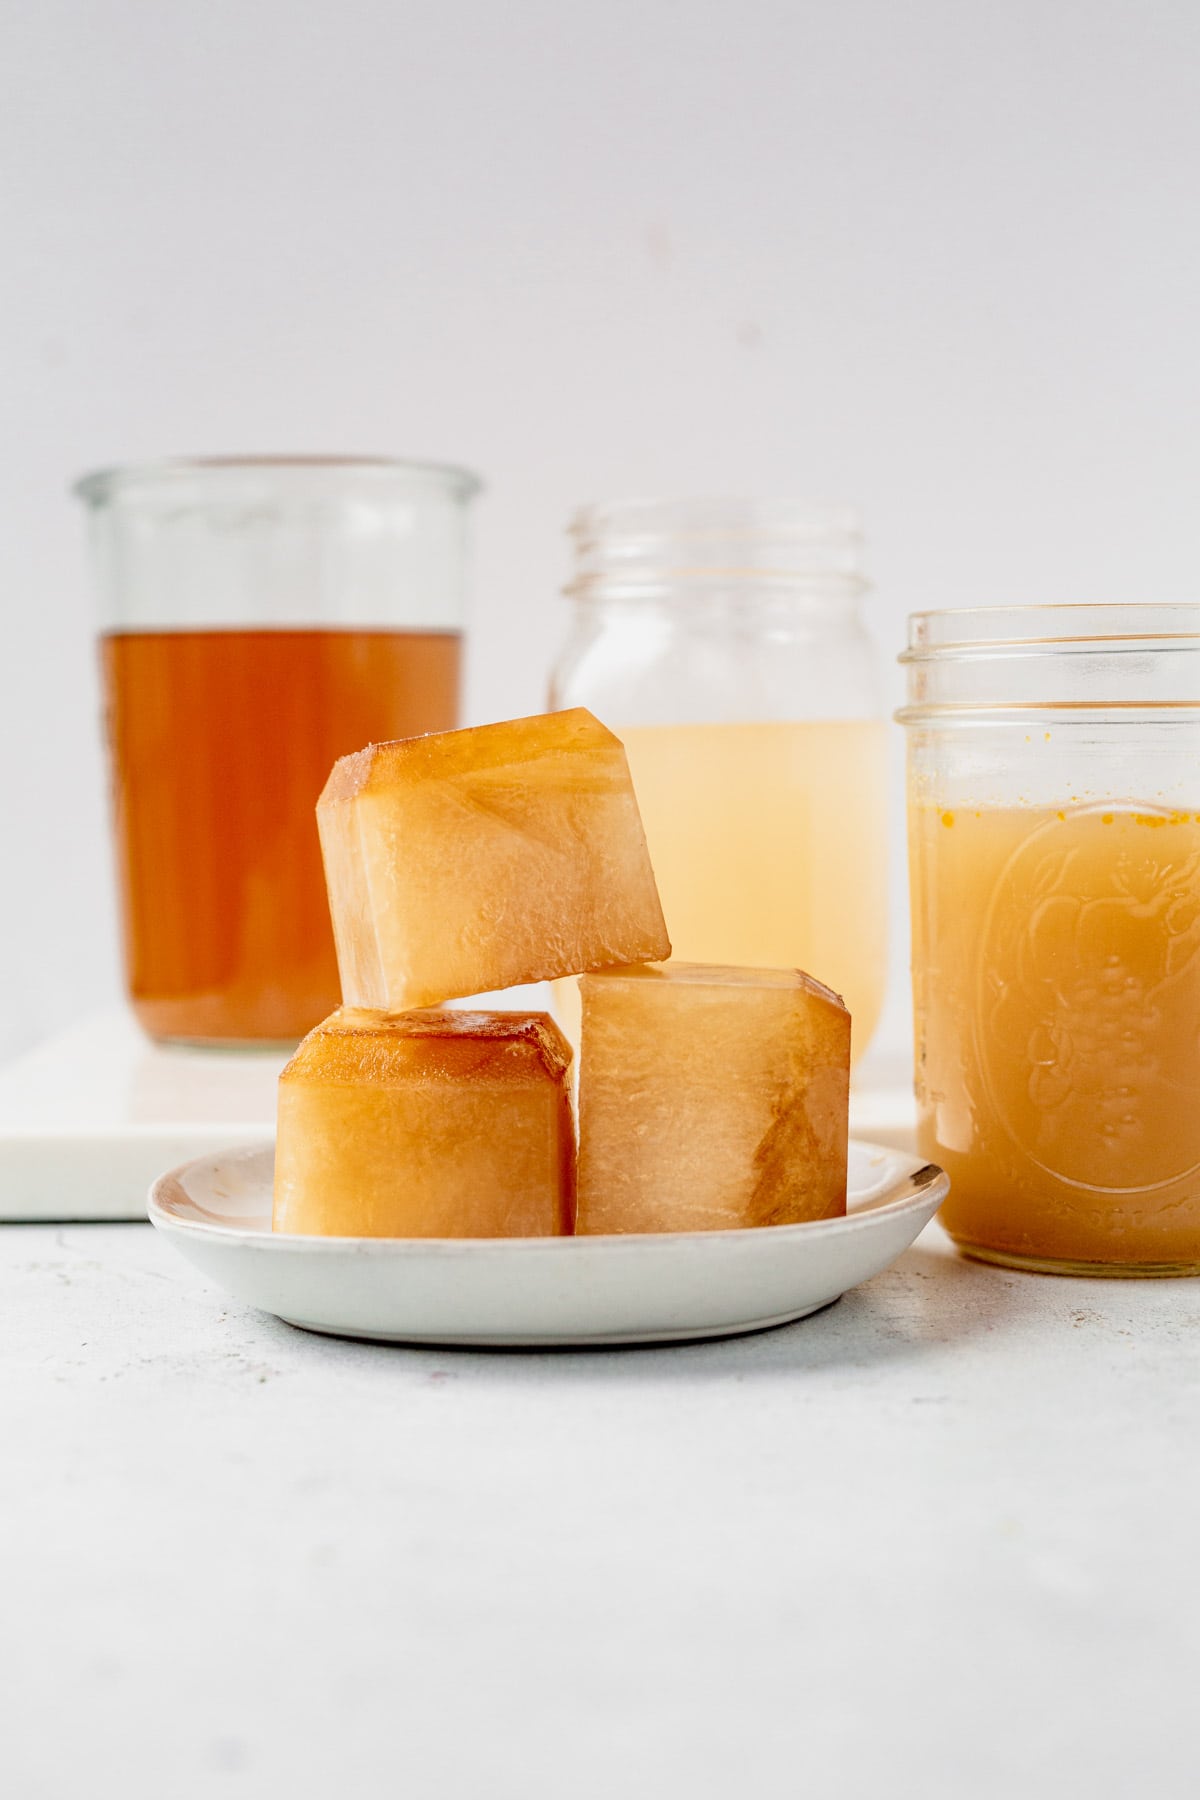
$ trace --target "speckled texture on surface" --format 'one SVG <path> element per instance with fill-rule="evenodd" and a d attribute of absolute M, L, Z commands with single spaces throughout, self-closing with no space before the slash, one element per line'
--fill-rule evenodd
<path fill-rule="evenodd" d="M 495 1800 L 786 1793 L 958 1800 L 1194 1793 L 1191 1732 L 1200 1626 L 1196 1529 L 1200 1282 L 1104 1283 L 1025 1277 L 956 1260 L 936 1226 L 890 1271 L 813 1320 L 755 1337 L 686 1347 L 565 1354 L 407 1350 L 317 1339 L 227 1303 L 144 1226 L 24 1226 L 0 1231 L 0 1557 L 3 1792 L 17 1800 L 401 1794 Z"/>

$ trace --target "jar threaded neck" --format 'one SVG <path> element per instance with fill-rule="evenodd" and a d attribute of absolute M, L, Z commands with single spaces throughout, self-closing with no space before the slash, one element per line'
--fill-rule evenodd
<path fill-rule="evenodd" d="M 574 516 L 567 530 L 575 545 L 576 571 L 565 591 L 572 599 L 659 599 L 691 592 L 709 594 L 732 585 L 782 594 L 826 595 L 831 600 L 854 600 L 868 588 L 862 569 L 862 538 L 856 515 L 849 506 L 809 502 L 692 499 L 688 500 L 625 500 L 584 506 Z"/>

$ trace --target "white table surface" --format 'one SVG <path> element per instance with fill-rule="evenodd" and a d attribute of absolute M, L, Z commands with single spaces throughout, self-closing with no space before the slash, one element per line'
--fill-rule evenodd
<path fill-rule="evenodd" d="M 308 1336 L 226 1300 L 142 1224 L 29 1224 L 0 1227 L 0 1642 L 0 1792 L 14 1800 L 387 1795 L 521 1800 L 789 1794 L 963 1800 L 1194 1795 L 1199 1581 L 1197 1518 L 1200 1285 L 1186 1281 L 1111 1283 L 1019 1276 L 957 1260 L 936 1225 L 895 1267 L 814 1319 L 756 1337 L 685 1347 L 577 1353 L 460 1353 L 371 1346 Z"/>
<path fill-rule="evenodd" d="M 514 1800 L 634 1794 L 716 1796 L 813 1790 L 826 1797 L 1195 1794 L 1190 1726 L 1200 1647 L 1196 1432 L 1200 1391 L 1200 1285 L 1023 1278 L 959 1261 L 935 1226 L 897 1266 L 820 1317 L 760 1337 L 669 1350 L 501 1355 L 369 1347 L 309 1337 L 227 1300 L 141 1225 L 34 1224 L 0 1226 L 0 1714 L 0 1794 L 18 1799 L 405 1794 Z M 277 1059 L 152 1050 L 121 1014 L 84 1022 L 0 1073 L 0 1201 L 13 1211 L 98 1206 L 137 1211 L 148 1175 L 180 1156 L 269 1131 Z M 893 1080 L 856 1094 L 855 1130 L 903 1142 L 904 1092 Z"/>

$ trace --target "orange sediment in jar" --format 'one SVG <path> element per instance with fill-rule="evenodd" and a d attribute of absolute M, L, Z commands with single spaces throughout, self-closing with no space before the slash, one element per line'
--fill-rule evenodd
<path fill-rule="evenodd" d="M 1132 1271 L 1200 1265 L 1200 811 L 1107 803 L 1058 809 L 917 806 L 912 813 L 913 963 L 920 1148 L 952 1175 L 942 1222 L 963 1247 L 1044 1266 L 1099 1265 Z"/>

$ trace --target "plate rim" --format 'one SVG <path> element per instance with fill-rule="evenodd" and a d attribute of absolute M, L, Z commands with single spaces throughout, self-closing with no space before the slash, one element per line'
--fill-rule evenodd
<path fill-rule="evenodd" d="M 180 1217 L 165 1204 L 165 1196 L 175 1187 L 187 1201 L 182 1179 L 190 1170 L 220 1158 L 257 1156 L 274 1150 L 274 1140 L 263 1138 L 198 1155 L 157 1176 L 150 1186 L 147 1203 L 148 1220 L 156 1229 L 183 1234 L 203 1241 L 222 1240 L 270 1253 L 320 1254 L 334 1249 L 355 1254 L 405 1256 L 419 1255 L 462 1256 L 487 1250 L 501 1256 L 523 1254 L 564 1255 L 584 1244 L 607 1253 L 637 1253 L 651 1246 L 713 1246 L 751 1242 L 761 1246 L 766 1235 L 789 1242 L 801 1237 L 830 1236 L 872 1228 L 881 1218 L 899 1219 L 913 1212 L 937 1213 L 951 1186 L 946 1170 L 916 1153 L 858 1138 L 848 1140 L 855 1148 L 907 1164 L 897 1177 L 904 1190 L 894 1198 L 867 1202 L 861 1209 L 829 1218 L 771 1225 L 682 1232 L 613 1233 L 560 1236 L 464 1237 L 374 1237 L 284 1233 Z"/>

